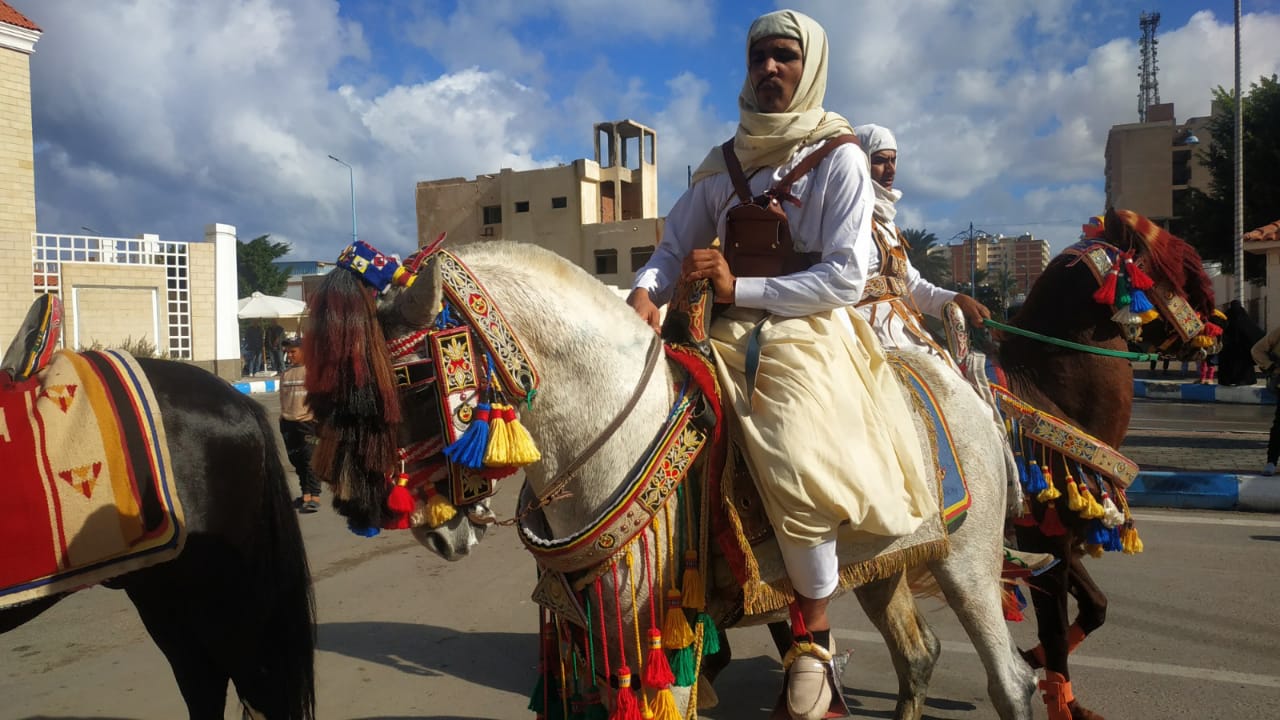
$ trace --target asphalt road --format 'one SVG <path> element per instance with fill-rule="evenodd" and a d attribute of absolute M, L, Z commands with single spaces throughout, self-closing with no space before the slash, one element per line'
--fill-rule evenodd
<path fill-rule="evenodd" d="M 349 534 L 338 517 L 328 509 L 301 519 L 314 573 L 319 614 L 318 693 L 321 719 L 444 720 L 455 718 L 532 718 L 523 708 L 534 679 L 537 610 L 528 599 L 533 583 L 533 566 L 510 530 L 496 530 L 468 559 L 452 565 L 436 558 L 399 533 L 366 540 Z M 1280 515 L 1149 511 L 1138 514 L 1147 552 L 1139 557 L 1105 557 L 1089 565 L 1111 600 L 1108 622 L 1075 656 L 1075 691 L 1085 704 L 1109 717 L 1146 718 L 1280 717 L 1280 603 L 1280 581 L 1273 572 L 1280 549 Z M 123 593 L 97 587 L 71 597 L 32 622 L 0 638 L 0 718 L 162 719 L 186 717 L 165 660 L 151 643 Z M 981 669 L 953 614 L 933 601 L 921 601 L 927 617 L 944 642 L 944 652 L 932 683 L 927 717 L 943 720 L 993 718 Z M 855 652 L 843 683 L 856 718 L 891 718 L 896 680 L 877 635 L 851 600 L 839 603 L 832 613 L 838 641 Z M 766 631 L 749 629 L 730 633 L 736 659 L 716 684 L 723 705 L 702 715 L 717 719 L 764 717 L 781 676 Z M 1031 645 L 1034 629 L 1025 623 L 1014 627 L 1021 645 Z M 512 499 L 508 491 L 496 509 L 508 512 Z M 226 718 L 240 717 L 230 701 Z"/>

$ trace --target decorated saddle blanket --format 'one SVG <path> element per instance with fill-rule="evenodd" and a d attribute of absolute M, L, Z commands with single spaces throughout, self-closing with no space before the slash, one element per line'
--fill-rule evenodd
<path fill-rule="evenodd" d="M 961 526 L 972 499 L 948 424 L 927 381 L 906 363 L 895 357 L 893 366 L 916 414 L 918 431 L 929 443 L 928 457 L 933 458 L 940 514 L 926 519 L 913 535 L 895 538 L 843 531 L 839 541 L 840 589 L 849 590 L 949 553 L 948 534 Z M 730 444 L 731 456 L 719 484 L 724 516 L 717 532 L 719 551 L 714 583 L 724 589 L 734 585 L 742 588 L 740 607 L 718 608 L 712 613 L 722 618 L 745 616 L 748 623 L 757 621 L 751 616 L 763 616 L 787 608 L 794 596 L 759 495 L 739 451 Z"/>
<path fill-rule="evenodd" d="M 185 538 L 182 510 L 174 486 L 165 434 L 156 399 L 137 362 L 130 355 L 117 351 L 77 353 L 59 350 L 45 369 L 28 380 L 0 385 L 0 465 L 6 469 L 0 477 L 0 608 L 82 588 L 175 557 Z"/>

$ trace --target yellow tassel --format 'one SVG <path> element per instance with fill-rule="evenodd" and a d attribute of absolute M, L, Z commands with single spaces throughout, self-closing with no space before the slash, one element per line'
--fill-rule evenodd
<path fill-rule="evenodd" d="M 1037 495 L 1037 498 L 1040 502 L 1045 503 L 1058 498 L 1061 497 L 1061 493 L 1054 484 L 1049 483 L 1044 490 L 1040 491 Z"/>
<path fill-rule="evenodd" d="M 1083 500 L 1080 494 L 1075 480 L 1072 476 L 1068 474 L 1066 482 L 1067 487 L 1068 507 L 1070 510 L 1078 513 L 1084 506 Z"/>
<path fill-rule="evenodd" d="M 1081 500 L 1081 508 L 1079 512 L 1080 517 L 1086 519 L 1094 518 L 1094 506 L 1097 504 L 1090 491 L 1086 483 L 1080 482 L 1078 487 Z"/>
<path fill-rule="evenodd" d="M 1139 318 L 1144 325 L 1160 317 L 1158 311 L 1153 308 L 1139 314 Z"/>
<path fill-rule="evenodd" d="M 1105 552 L 1101 545 L 1093 544 L 1085 544 L 1085 549 L 1092 558 L 1101 558 Z"/>
<path fill-rule="evenodd" d="M 682 601 L 683 607 L 699 611 L 705 608 L 705 593 L 703 581 L 699 571 L 698 554 L 693 550 L 686 550 L 684 558 L 685 568 L 682 580 Z"/>
<path fill-rule="evenodd" d="M 670 689 L 665 688 L 658 691 L 655 697 L 652 712 L 652 717 L 656 720 L 681 720 L 675 701 Z"/>
<path fill-rule="evenodd" d="M 694 636 L 685 616 L 682 604 L 680 590 L 670 589 L 666 593 L 667 605 L 662 635 L 664 648 L 670 650 L 682 649 L 692 644 L 694 640 Z"/>
<path fill-rule="evenodd" d="M 489 439 L 484 458 L 484 465 L 491 467 L 503 467 L 511 465 L 509 459 L 511 454 L 509 429 L 504 417 L 504 409 L 509 406 L 493 403 L 491 407 L 489 430 Z"/>
<path fill-rule="evenodd" d="M 1135 528 L 1130 525 L 1121 529 L 1121 541 L 1123 553 L 1131 555 L 1143 552 L 1143 544 Z"/>
<path fill-rule="evenodd" d="M 426 523 L 434 529 L 452 520 L 457 515 L 457 509 L 444 496 L 437 492 L 429 491 L 426 506 Z"/>
<path fill-rule="evenodd" d="M 643 689 L 640 689 L 639 693 L 641 701 L 641 710 L 643 720 L 653 720 L 655 715 L 650 705 L 647 694 Z"/>
<path fill-rule="evenodd" d="M 524 466 L 539 461 L 541 456 L 529 432 L 519 420 L 512 406 L 505 406 L 504 417 L 509 434 L 510 448 L 512 465 Z"/>

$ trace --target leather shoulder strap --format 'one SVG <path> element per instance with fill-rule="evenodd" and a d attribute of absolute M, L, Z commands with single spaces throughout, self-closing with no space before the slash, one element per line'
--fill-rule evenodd
<path fill-rule="evenodd" d="M 821 146 L 802 161 L 779 181 L 774 189 L 783 193 L 789 193 L 792 184 L 811 171 L 828 155 L 838 146 L 850 143 L 858 145 L 857 135 L 847 134 L 830 138 Z"/>
<path fill-rule="evenodd" d="M 733 148 L 735 139 L 731 138 L 721 146 L 728 172 L 740 201 L 748 204 L 752 198 L 748 182 L 740 163 Z"/>

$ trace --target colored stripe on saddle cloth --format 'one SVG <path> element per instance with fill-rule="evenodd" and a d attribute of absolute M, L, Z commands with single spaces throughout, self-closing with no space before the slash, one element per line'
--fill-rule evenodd
<path fill-rule="evenodd" d="M 156 400 L 135 359 L 119 351 L 76 353 L 61 350 L 34 379 L 0 388 L 0 461 L 6 469 L 0 484 L 0 607 L 17 605 L 54 594 L 75 590 L 176 557 L 185 539 L 182 510 L 174 487 L 165 433 Z"/>
<path fill-rule="evenodd" d="M 908 365 L 894 358 L 894 363 L 900 379 L 905 380 L 908 387 L 916 396 L 916 406 L 927 412 L 929 424 L 928 430 L 931 443 L 934 449 L 935 469 L 941 483 L 942 501 L 940 505 L 948 533 L 954 533 L 963 523 L 965 515 L 972 501 L 949 427 L 938 407 L 937 401 L 925 380 Z"/>

